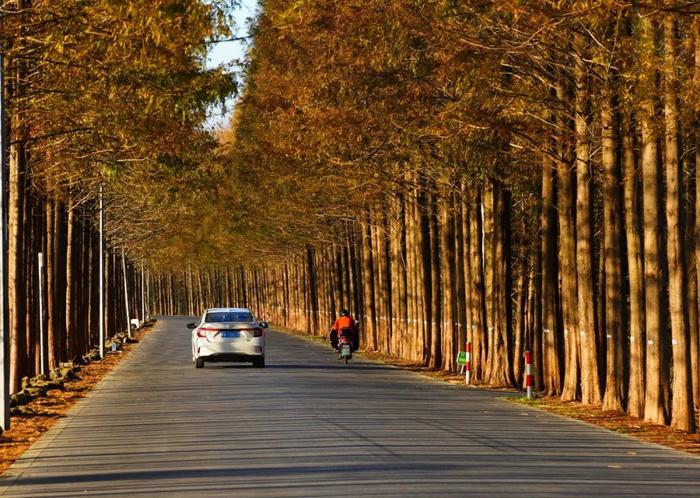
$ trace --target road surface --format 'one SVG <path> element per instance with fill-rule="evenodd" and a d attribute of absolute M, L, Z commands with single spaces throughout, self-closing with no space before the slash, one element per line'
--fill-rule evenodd
<path fill-rule="evenodd" d="M 327 348 L 282 333 L 268 332 L 267 369 L 254 369 L 247 365 L 208 364 L 205 369 L 193 369 L 190 354 L 190 334 L 185 319 L 165 319 L 143 340 L 142 344 L 0 479 L 0 496 L 194 496 L 354 496 L 564 496 L 700 496 L 700 460 L 588 425 L 505 402 L 498 393 L 463 389 L 412 373 L 357 358 L 348 367 L 338 362 Z"/>

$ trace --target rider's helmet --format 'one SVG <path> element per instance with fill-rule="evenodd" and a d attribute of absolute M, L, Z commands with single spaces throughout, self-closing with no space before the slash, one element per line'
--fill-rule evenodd
<path fill-rule="evenodd" d="M 346 317 L 349 316 L 349 313 L 347 309 L 342 309 L 340 312 L 340 316 L 342 317 Z"/>

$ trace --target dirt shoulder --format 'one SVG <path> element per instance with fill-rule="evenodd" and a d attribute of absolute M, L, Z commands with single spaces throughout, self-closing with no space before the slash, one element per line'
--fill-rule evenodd
<path fill-rule="evenodd" d="M 647 422 L 629 416 L 622 412 L 604 412 L 599 406 L 591 405 L 584 405 L 579 402 L 563 401 L 557 398 L 545 397 L 527 401 L 523 396 L 513 400 L 525 405 L 579 420 L 646 441 L 669 447 L 695 455 L 700 457 L 700 434 L 691 434 L 668 427 Z"/>
<path fill-rule="evenodd" d="M 136 342 L 127 342 L 121 345 L 121 349 L 113 353 L 108 353 L 102 361 L 94 361 L 86 365 L 81 365 L 79 369 L 74 375 L 76 379 L 65 382 L 63 389 L 50 389 L 46 396 L 34 399 L 27 404 L 24 410 L 27 414 L 11 416 L 11 428 L 0 435 L 0 474 L 6 470 L 36 441 L 61 418 L 65 417 L 76 402 L 87 396 L 90 392 L 103 378 L 108 373 L 134 350 L 142 338 L 151 331 L 153 327 L 147 327 L 134 332 L 133 336 Z"/>
<path fill-rule="evenodd" d="M 519 396 L 507 396 L 508 401 L 519 403 L 548 412 L 579 420 L 646 441 L 662 445 L 694 455 L 700 456 L 700 434 L 690 434 L 664 426 L 642 421 L 620 412 L 603 412 L 599 406 L 584 405 L 578 402 L 564 402 L 557 398 L 544 397 L 528 401 L 523 395 Z M 359 355 L 366 358 L 437 379 L 468 389 L 485 389 L 516 394 L 521 394 L 521 391 L 514 389 L 493 389 L 480 386 L 465 385 L 463 375 L 431 369 L 419 363 L 405 360 L 388 355 L 369 351 L 360 351 Z M 274 329 L 300 337 L 312 342 L 327 344 L 327 340 L 322 337 L 308 335 L 297 331 L 275 326 Z"/>

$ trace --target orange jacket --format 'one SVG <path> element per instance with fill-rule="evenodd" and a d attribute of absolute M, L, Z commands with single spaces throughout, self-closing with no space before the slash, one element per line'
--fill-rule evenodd
<path fill-rule="evenodd" d="M 351 316 L 340 316 L 335 322 L 331 330 L 338 332 L 345 328 L 350 328 L 354 331 L 356 327 L 356 324 L 354 320 Z"/>

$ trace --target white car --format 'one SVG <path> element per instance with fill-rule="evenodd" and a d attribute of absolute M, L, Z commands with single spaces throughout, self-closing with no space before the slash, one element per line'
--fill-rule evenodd
<path fill-rule="evenodd" d="M 268 326 L 267 322 L 257 320 L 249 309 L 243 308 L 212 308 L 205 311 L 199 323 L 188 323 L 188 328 L 192 329 L 192 354 L 193 362 L 196 368 L 203 368 L 206 362 L 252 362 L 254 367 L 261 368 L 265 367 L 265 330 Z"/>

